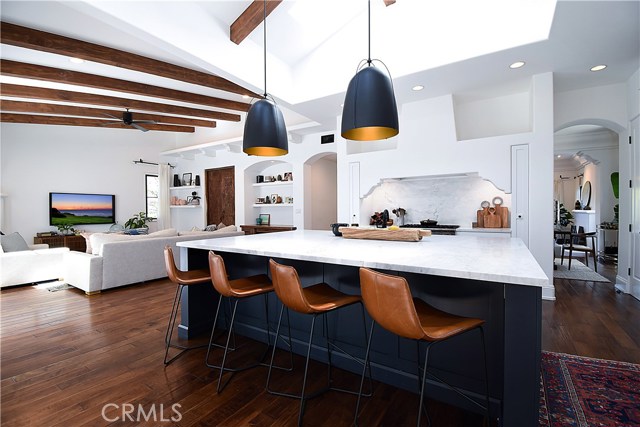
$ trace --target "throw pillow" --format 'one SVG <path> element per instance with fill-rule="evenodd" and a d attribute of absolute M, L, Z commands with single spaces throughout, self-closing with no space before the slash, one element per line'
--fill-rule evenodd
<path fill-rule="evenodd" d="M 80 233 L 80 235 L 85 238 L 86 244 L 86 253 L 92 254 L 92 250 L 90 236 L 95 233 L 88 232 L 87 232 Z"/>
<path fill-rule="evenodd" d="M 225 224 L 221 222 L 221 224 L 220 222 L 217 226 L 217 229 L 220 229 L 226 227 L 226 225 Z"/>
<path fill-rule="evenodd" d="M 217 228 L 218 227 L 214 224 L 210 224 L 212 225 L 207 225 L 204 229 L 204 231 L 215 231 Z"/>
<path fill-rule="evenodd" d="M 0 236 L 0 244 L 4 252 L 10 252 L 25 251 L 29 250 L 29 246 L 24 239 L 17 231 L 8 235 Z"/>

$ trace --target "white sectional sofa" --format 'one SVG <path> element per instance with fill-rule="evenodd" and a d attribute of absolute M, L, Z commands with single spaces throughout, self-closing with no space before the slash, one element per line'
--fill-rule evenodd
<path fill-rule="evenodd" d="M 171 245 L 174 249 L 174 257 L 179 257 L 179 251 L 175 250 L 178 241 L 218 238 L 232 236 L 243 235 L 243 231 L 237 232 L 235 226 L 231 226 L 211 232 L 190 232 L 177 234 L 174 229 L 172 236 L 170 230 L 144 235 L 133 236 L 113 235 L 91 236 L 90 240 L 93 253 L 85 253 L 72 251 L 65 254 L 64 265 L 64 279 L 68 284 L 80 289 L 90 295 L 107 289 L 150 280 L 162 278 L 167 276 L 163 252 L 165 245 Z M 179 258 L 175 264 L 179 265 Z"/>
<path fill-rule="evenodd" d="M 30 250 L 11 252 L 5 252 L 0 248 L 0 287 L 10 286 L 29 283 L 35 283 L 49 280 L 62 278 L 64 275 L 64 255 L 69 252 L 69 248 L 48 248 L 47 244 L 29 245 Z"/>

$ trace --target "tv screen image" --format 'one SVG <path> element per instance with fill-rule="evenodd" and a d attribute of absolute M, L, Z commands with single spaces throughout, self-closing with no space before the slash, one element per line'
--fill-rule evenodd
<path fill-rule="evenodd" d="M 49 194 L 50 220 L 50 225 L 54 226 L 63 225 L 106 224 L 110 224 L 115 223 L 115 195 L 95 194 L 67 193 L 52 193 Z"/>

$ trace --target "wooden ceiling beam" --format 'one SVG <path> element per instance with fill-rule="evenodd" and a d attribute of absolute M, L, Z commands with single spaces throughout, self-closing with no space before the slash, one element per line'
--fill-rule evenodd
<path fill-rule="evenodd" d="M 124 80 L 68 70 L 8 60 L 0 60 L 0 74 L 9 76 L 27 78 L 45 81 L 70 84 L 87 87 L 111 90 L 191 103 L 246 112 L 251 108 L 249 103 L 240 102 L 193 93 Z"/>
<path fill-rule="evenodd" d="M 238 45 L 247 37 L 263 22 L 264 16 L 264 0 L 254 0 L 247 8 L 230 26 L 230 40 Z M 268 16 L 283 0 L 268 0 L 266 6 L 266 15 Z"/>
<path fill-rule="evenodd" d="M 224 78 L 217 76 L 120 50 L 25 27 L 5 22 L 0 22 L 0 43 L 77 58 L 141 72 L 212 88 L 257 98 L 263 97 Z"/>
<path fill-rule="evenodd" d="M 10 123 L 33 124 L 58 125 L 108 128 L 121 129 L 139 130 L 133 127 L 115 121 L 83 118 L 63 117 L 57 116 L 35 115 L 8 113 L 0 113 L 0 122 Z M 194 133 L 195 127 L 155 124 L 142 124 L 140 125 L 149 130 L 189 133 Z"/>
<path fill-rule="evenodd" d="M 123 109 L 127 108 L 154 112 L 174 114 L 184 116 L 189 116 L 238 122 L 240 119 L 240 115 L 200 109 L 131 99 L 92 94 L 28 86 L 8 84 L 3 84 L 0 84 L 0 94 L 5 97 L 13 97 L 33 99 L 41 99 L 64 102 L 86 104 L 115 107 Z"/>
<path fill-rule="evenodd" d="M 27 102 L 7 100 L 0 100 L 0 111 L 5 112 L 32 113 L 90 117 L 106 119 L 109 115 L 117 117 L 122 116 L 122 111 L 56 104 Z M 212 128 L 216 127 L 216 121 L 203 120 L 161 115 L 132 112 L 135 120 L 150 120 L 162 123 L 189 126 L 205 127 Z"/>

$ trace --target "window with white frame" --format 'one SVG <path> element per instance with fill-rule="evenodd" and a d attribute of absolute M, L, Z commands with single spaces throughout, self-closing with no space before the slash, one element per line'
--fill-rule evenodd
<path fill-rule="evenodd" d="M 159 211 L 159 200 L 158 196 L 159 192 L 159 179 L 158 175 L 145 174 L 145 187 L 146 209 L 146 214 L 148 218 L 158 219 Z"/>

